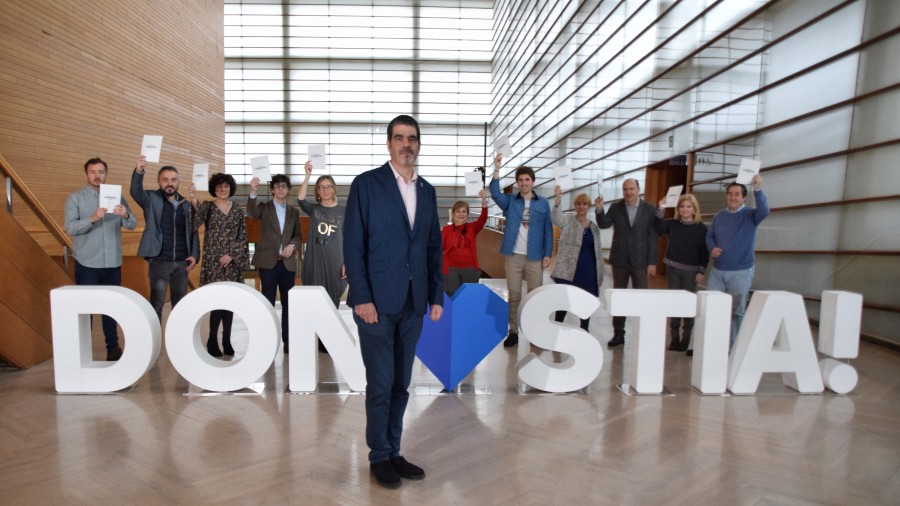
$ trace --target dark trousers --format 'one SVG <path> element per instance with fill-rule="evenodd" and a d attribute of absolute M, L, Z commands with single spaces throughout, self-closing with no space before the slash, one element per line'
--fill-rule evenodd
<path fill-rule="evenodd" d="M 444 287 L 447 294 L 451 296 L 460 288 L 462 284 L 469 283 L 478 283 L 480 278 L 481 270 L 473 267 L 471 268 L 466 268 L 448 267 L 448 274 L 444 276 Z"/>
<path fill-rule="evenodd" d="M 165 304 L 167 288 L 170 292 L 172 308 L 186 295 L 188 288 L 187 261 L 172 261 L 149 259 L 148 274 L 150 285 L 150 302 L 161 322 L 162 311 Z"/>
<path fill-rule="evenodd" d="M 111 286 L 121 286 L 121 267 L 99 268 L 87 267 L 75 261 L 75 279 L 76 285 Z M 118 342 L 117 325 L 115 319 L 103 314 L 101 319 L 103 332 L 107 349 L 114 349 L 118 347 Z"/>
<path fill-rule="evenodd" d="M 555 316 L 555 322 L 564 322 L 567 311 L 556 311 Z M 585 319 L 580 319 L 580 326 L 583 330 L 588 331 L 590 318 Z"/>
<path fill-rule="evenodd" d="M 378 314 L 378 323 L 367 324 L 354 313 L 354 319 L 358 327 L 362 357 L 366 370 L 366 442 L 370 449 L 369 456 L 370 463 L 380 462 L 400 455 L 400 445 L 403 426 L 403 417 L 409 398 L 408 388 L 410 384 L 417 343 L 423 324 L 423 316 L 414 313 L 409 287 L 406 305 L 399 314 Z"/>
<path fill-rule="evenodd" d="M 284 262 L 279 260 L 273 269 L 258 268 L 261 286 L 261 292 L 269 301 L 274 307 L 276 299 L 276 292 L 280 292 L 282 310 L 281 323 L 283 343 L 288 343 L 289 329 L 289 291 L 295 284 L 295 273 L 290 271 L 284 266 Z"/>
<path fill-rule="evenodd" d="M 627 288 L 630 280 L 633 288 L 638 289 L 644 289 L 648 288 L 648 283 L 647 266 L 637 267 L 632 266 L 629 262 L 624 265 L 612 267 L 613 283 L 613 288 Z M 622 316 L 616 316 L 612 317 L 614 333 L 614 337 L 624 337 L 626 317 Z"/>
<path fill-rule="evenodd" d="M 697 289 L 696 280 L 697 271 L 692 271 L 678 268 L 668 265 L 667 270 L 668 289 L 672 289 L 685 290 L 696 293 Z M 670 317 L 670 336 L 676 343 L 680 339 L 679 332 L 683 320 L 684 323 L 683 339 L 685 340 L 684 346 L 686 347 L 692 333 L 692 329 L 694 324 L 694 318 L 686 318 Z"/>

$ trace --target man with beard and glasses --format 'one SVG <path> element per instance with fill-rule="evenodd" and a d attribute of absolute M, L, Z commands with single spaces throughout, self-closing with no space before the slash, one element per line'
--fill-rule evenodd
<path fill-rule="evenodd" d="M 146 165 L 145 157 L 141 156 L 132 175 L 130 193 L 132 197 L 143 209 L 145 220 L 145 228 L 136 254 L 145 258 L 149 263 L 150 302 L 161 322 L 162 309 L 165 304 L 167 287 L 171 292 L 172 308 L 187 293 L 188 281 L 188 272 L 195 267 L 199 256 L 199 239 L 191 224 L 191 207 L 189 202 L 177 193 L 179 182 L 177 168 L 168 165 L 161 168 L 158 174 L 159 190 L 143 190 L 143 181 Z"/>
<path fill-rule="evenodd" d="M 107 164 L 99 158 L 93 158 L 84 163 L 84 168 L 88 186 L 70 195 L 65 203 L 64 214 L 66 230 L 73 238 L 75 265 L 75 279 L 77 285 L 96 285 L 119 286 L 121 282 L 122 251 L 120 238 L 121 228 L 134 231 L 137 221 L 123 198 L 110 214 L 105 207 L 100 205 L 99 196 L 100 185 L 105 183 L 108 169 Z M 115 320 L 106 315 L 102 315 L 102 326 L 106 344 L 108 361 L 116 361 L 122 356 L 122 350 L 118 344 L 117 326 Z"/>

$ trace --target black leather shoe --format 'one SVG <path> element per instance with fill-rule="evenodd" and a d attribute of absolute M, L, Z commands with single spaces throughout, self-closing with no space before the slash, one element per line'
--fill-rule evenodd
<path fill-rule="evenodd" d="M 234 356 L 235 352 L 232 345 L 231 346 L 230 338 L 226 341 L 223 337 L 223 341 L 222 350 L 224 355 L 227 356 Z"/>
<path fill-rule="evenodd" d="M 390 458 L 391 464 L 399 476 L 403 478 L 415 480 L 420 480 L 425 478 L 425 473 L 423 469 L 410 463 L 402 456 Z"/>
<path fill-rule="evenodd" d="M 608 341 L 608 348 L 612 348 L 619 345 L 623 345 L 624 343 L 624 338 L 620 336 L 617 336 L 612 339 Z"/>
<path fill-rule="evenodd" d="M 107 361 L 118 361 L 121 357 L 123 352 L 120 347 L 116 346 L 115 348 L 107 348 Z"/>
<path fill-rule="evenodd" d="M 693 356 L 693 349 L 690 349 L 686 351 L 686 356 L 691 357 Z"/>
<path fill-rule="evenodd" d="M 503 344 L 504 347 L 507 348 L 515 346 L 518 344 L 518 334 L 514 332 L 511 332 L 506 339 Z"/>
<path fill-rule="evenodd" d="M 376 463 L 370 464 L 370 473 L 377 483 L 385 488 L 394 489 L 399 488 L 402 483 L 399 475 L 392 464 L 390 460 L 386 460 Z"/>

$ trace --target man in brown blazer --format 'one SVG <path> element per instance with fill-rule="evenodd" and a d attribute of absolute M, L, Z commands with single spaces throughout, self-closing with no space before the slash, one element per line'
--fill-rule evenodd
<path fill-rule="evenodd" d="M 289 291 L 295 284 L 298 253 L 301 242 L 301 234 L 298 208 L 287 205 L 286 200 L 290 193 L 291 183 L 289 177 L 277 173 L 269 183 L 273 198 L 270 202 L 258 202 L 256 191 L 260 180 L 254 177 L 250 182 L 251 190 L 247 203 L 247 216 L 260 220 L 260 234 L 251 263 L 259 272 L 262 294 L 275 306 L 276 291 L 280 292 L 282 308 L 282 337 L 284 354 L 289 353 L 289 326 L 288 321 Z"/>

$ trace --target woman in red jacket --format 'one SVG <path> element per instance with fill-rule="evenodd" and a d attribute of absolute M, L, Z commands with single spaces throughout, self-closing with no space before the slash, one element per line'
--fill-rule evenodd
<path fill-rule="evenodd" d="M 477 260 L 476 241 L 477 234 L 483 229 L 487 219 L 487 193 L 484 189 L 478 193 L 482 200 L 481 214 L 477 220 L 471 223 L 467 222 L 469 211 L 469 205 L 463 201 L 457 201 L 453 206 L 451 212 L 451 223 L 442 229 L 443 262 L 444 289 L 451 297 L 463 283 L 477 283 L 481 273 Z"/>

